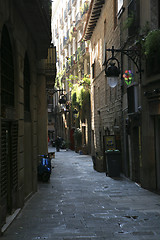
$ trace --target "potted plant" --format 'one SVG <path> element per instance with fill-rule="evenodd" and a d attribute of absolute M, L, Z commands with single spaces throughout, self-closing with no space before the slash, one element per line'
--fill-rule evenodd
<path fill-rule="evenodd" d="M 73 135 L 74 135 L 75 145 L 75 150 L 77 153 L 80 149 L 82 144 L 82 132 L 80 128 L 76 128 Z"/>

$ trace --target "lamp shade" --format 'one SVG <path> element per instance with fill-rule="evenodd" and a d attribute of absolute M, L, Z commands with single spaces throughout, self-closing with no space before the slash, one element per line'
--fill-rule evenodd
<path fill-rule="evenodd" d="M 113 88 L 117 85 L 118 81 L 118 77 L 113 77 L 115 76 L 111 77 L 107 77 L 107 81 L 109 86 L 112 88 Z"/>
<path fill-rule="evenodd" d="M 105 71 L 107 78 L 108 83 L 111 88 L 113 88 L 117 85 L 118 81 L 118 76 L 119 78 L 120 71 L 119 67 L 115 66 L 115 63 L 111 62 L 110 61 L 110 65 L 107 67 L 106 67 Z"/>

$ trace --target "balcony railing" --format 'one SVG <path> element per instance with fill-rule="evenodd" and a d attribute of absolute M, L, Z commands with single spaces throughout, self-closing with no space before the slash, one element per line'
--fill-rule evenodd
<path fill-rule="evenodd" d="M 70 14 L 71 10 L 71 0 L 69 0 L 68 3 L 68 14 Z"/>
<path fill-rule="evenodd" d="M 81 18 L 81 13 L 79 11 L 76 16 L 76 21 L 75 25 L 76 25 L 80 22 Z"/>
<path fill-rule="evenodd" d="M 57 39 L 59 35 L 58 30 L 59 29 L 55 29 L 55 36 Z"/>
<path fill-rule="evenodd" d="M 85 53 L 85 42 L 82 42 L 81 47 L 82 54 L 83 53 Z"/>
<path fill-rule="evenodd" d="M 63 37 L 63 47 L 65 47 L 67 43 L 67 37 Z"/>
<path fill-rule="evenodd" d="M 54 106 L 53 104 L 48 104 L 48 112 L 53 112 Z"/>
<path fill-rule="evenodd" d="M 69 34 L 70 30 L 68 28 L 67 33 L 67 41 L 69 38 Z"/>
<path fill-rule="evenodd" d="M 67 21 L 67 10 L 65 10 L 64 13 L 64 21 Z"/>
<path fill-rule="evenodd" d="M 75 6 L 76 2 L 76 0 L 72 0 L 72 5 Z"/>
<path fill-rule="evenodd" d="M 64 26 L 64 22 L 62 18 L 60 20 L 60 26 L 62 30 Z"/>
<path fill-rule="evenodd" d="M 87 14 L 87 12 L 89 8 L 89 2 L 87 1 L 86 0 L 82 6 L 81 10 L 82 14 L 82 17 L 86 12 Z"/>
<path fill-rule="evenodd" d="M 70 68 L 68 61 L 66 61 L 66 71 L 68 72 Z"/>

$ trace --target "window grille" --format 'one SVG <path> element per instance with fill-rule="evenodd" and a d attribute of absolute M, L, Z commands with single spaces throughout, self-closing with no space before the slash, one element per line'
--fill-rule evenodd
<path fill-rule="evenodd" d="M 1 175 L 0 181 L 1 185 L 0 190 L 1 188 L 1 196 L 2 198 L 6 197 L 9 192 L 7 191 L 13 192 L 17 191 L 18 183 L 17 157 L 18 139 L 18 123 L 19 122 L 15 121 L 10 122 L 3 120 L 1 124 L 1 172 L 0 177 Z"/>

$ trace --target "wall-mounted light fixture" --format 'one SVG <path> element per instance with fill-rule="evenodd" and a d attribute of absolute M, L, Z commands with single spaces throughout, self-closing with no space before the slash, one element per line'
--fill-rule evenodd
<path fill-rule="evenodd" d="M 121 54 L 121 61 L 122 59 L 122 55 L 127 55 L 133 62 L 136 66 L 138 71 L 137 71 L 140 75 L 140 82 L 141 80 L 141 75 L 142 71 L 141 66 L 141 53 L 139 48 L 137 47 L 135 47 L 131 49 L 126 50 L 120 49 L 115 49 L 113 45 L 111 49 L 107 49 L 105 50 L 112 53 L 112 56 L 106 61 L 104 65 L 105 65 L 105 71 L 107 78 L 108 83 L 111 88 L 113 88 L 117 85 L 118 81 L 118 78 L 121 72 L 121 76 L 122 74 L 122 67 L 120 69 L 120 64 L 117 58 L 115 57 L 115 53 L 118 52 Z M 122 62 L 121 64 L 122 66 Z"/>

